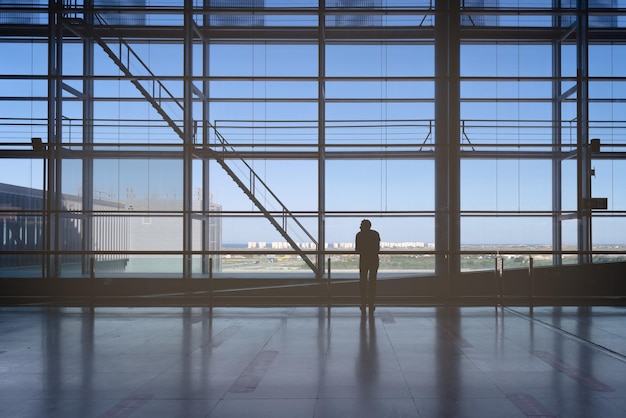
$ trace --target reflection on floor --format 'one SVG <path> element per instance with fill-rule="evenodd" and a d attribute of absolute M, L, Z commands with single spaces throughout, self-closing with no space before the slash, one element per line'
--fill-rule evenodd
<path fill-rule="evenodd" d="M 158 308 L 7 308 L 0 309 L 0 417 L 290 417 L 626 417 L 626 308 L 600 307 L 480 308 L 379 307 L 372 316 L 362 316 L 357 308 Z"/>

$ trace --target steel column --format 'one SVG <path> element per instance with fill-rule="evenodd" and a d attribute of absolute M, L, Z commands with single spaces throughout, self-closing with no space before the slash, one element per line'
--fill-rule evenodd
<path fill-rule="evenodd" d="M 93 226 L 94 222 L 93 211 L 94 162 L 93 159 L 93 131 L 94 107 L 93 102 L 94 82 L 92 77 L 94 74 L 94 41 L 91 39 L 83 39 L 83 73 L 85 77 L 83 80 L 83 104 L 82 108 L 83 134 L 83 139 L 85 154 L 82 161 L 82 196 L 83 214 L 87 213 L 81 218 L 83 235 L 82 238 L 82 249 L 87 253 L 82 256 L 82 272 L 87 273 L 90 266 L 90 261 L 93 256 Z M 89 24 L 93 24 L 93 4 L 93 0 L 85 1 L 85 8 L 92 13 L 85 13 L 85 19 Z"/>
<path fill-rule="evenodd" d="M 563 142 L 561 125 L 562 115 L 562 91 L 560 79 L 561 78 L 562 52 L 562 38 L 553 42 L 552 49 L 552 74 L 554 77 L 552 84 L 552 95 L 553 99 L 552 110 L 552 120 L 553 122 L 552 133 L 553 153 L 559 153 Z M 562 250 L 562 221 L 561 217 L 562 203 L 562 160 L 553 158 L 551 163 L 552 167 L 552 247 L 555 252 Z M 554 265 L 562 265 L 562 255 L 554 253 L 552 257 Z M 553 16 L 553 25 L 559 28 L 562 24 L 561 16 Z"/>
<path fill-rule="evenodd" d="M 576 39 L 577 61 L 577 161 L 577 194 L 578 216 L 578 259 L 581 264 L 590 262 L 591 258 L 589 254 L 592 248 L 591 241 L 591 209 L 586 208 L 585 201 L 591 197 L 591 162 L 589 146 L 589 122 L 588 101 L 589 97 L 588 82 L 588 14 L 587 0 L 579 0 L 577 4 L 577 24 Z"/>
<path fill-rule="evenodd" d="M 59 277 L 59 267 L 60 261 L 58 252 L 60 249 L 59 212 L 61 208 L 61 160 L 60 145 L 62 141 L 62 51 L 63 32 L 62 27 L 62 0 L 55 0 L 49 9 L 48 70 L 48 143 L 44 158 L 47 162 L 47 184 L 43 184 L 46 204 L 44 211 L 44 217 L 46 237 L 44 241 L 44 248 L 47 252 L 45 259 L 45 276 L 49 278 Z"/>
<path fill-rule="evenodd" d="M 202 161 L 202 227 L 202 251 L 204 253 L 213 249 L 222 249 L 220 248 L 211 248 L 211 221 L 212 214 L 210 214 L 212 200 L 210 186 L 210 159 L 204 158 Z M 210 83 L 208 78 L 210 75 L 210 43 L 206 38 L 202 38 L 203 72 L 202 92 L 205 97 L 210 97 Z M 205 149 L 209 143 L 209 134 L 208 123 L 210 120 L 210 106 L 209 101 L 203 99 L 202 104 L 202 142 Z M 211 272 L 205 256 L 203 256 L 202 267 L 202 273 L 206 274 Z M 210 19 L 205 13 L 202 17 L 203 28 L 210 24 Z M 204 6 L 205 10 L 210 8 L 210 0 L 205 0 Z"/>
<path fill-rule="evenodd" d="M 184 89 L 183 130 L 184 134 L 183 157 L 183 278 L 190 278 L 192 270 L 192 235 L 193 231 L 192 226 L 192 210 L 193 192 L 192 188 L 193 142 L 193 59 L 192 53 L 193 49 L 193 0 L 184 0 L 184 7 Z"/>
<path fill-rule="evenodd" d="M 446 294 L 451 294 L 450 282 L 451 276 L 460 273 L 460 149 L 460 66 L 459 62 L 460 48 L 460 7 L 459 0 L 449 0 L 436 2 L 435 49 L 435 137 L 436 142 L 435 159 L 435 243 L 436 249 L 435 274 L 447 279 Z"/>
<path fill-rule="evenodd" d="M 325 38 L 326 14 L 324 1 L 320 1 L 319 6 L 318 23 L 319 27 L 318 50 L 318 225 L 317 252 L 316 256 L 317 268 L 316 276 L 320 278 L 323 276 L 325 268 L 325 220 L 326 216 L 325 197 L 326 184 L 325 175 L 325 162 L 326 164 L 325 151 L 326 146 L 325 139 L 326 114 L 325 111 L 325 79 L 326 75 L 325 68 L 325 49 L 326 45 Z"/>

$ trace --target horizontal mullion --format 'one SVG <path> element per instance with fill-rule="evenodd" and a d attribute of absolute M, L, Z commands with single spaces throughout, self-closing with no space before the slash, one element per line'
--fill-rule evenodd
<path fill-rule="evenodd" d="M 40 80 L 44 81 L 57 79 L 82 81 L 87 80 L 103 81 L 138 80 L 183 81 L 190 79 L 197 82 L 208 81 L 283 81 L 287 82 L 310 81 L 350 82 L 371 81 L 434 81 L 437 76 L 412 76 L 408 75 L 396 76 L 383 75 L 379 76 L 360 76 L 356 75 L 346 76 L 328 76 L 322 77 L 315 75 L 304 76 L 296 75 L 279 76 L 241 75 L 232 76 L 226 75 L 197 75 L 193 76 L 175 75 L 139 75 L 127 76 L 118 74 L 104 75 L 93 75 L 67 74 L 56 76 L 41 74 L 0 74 L 0 80 Z M 523 76 L 515 75 L 511 76 L 487 75 L 483 76 L 479 75 L 466 76 L 460 75 L 460 82 L 499 82 L 503 81 L 520 82 L 549 81 L 574 82 L 578 80 L 575 76 Z M 597 76 L 589 75 L 587 81 L 626 82 L 626 76 Z"/>

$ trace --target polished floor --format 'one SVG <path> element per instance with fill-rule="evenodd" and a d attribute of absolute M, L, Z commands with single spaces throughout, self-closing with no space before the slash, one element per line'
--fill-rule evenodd
<path fill-rule="evenodd" d="M 380 307 L 371 315 L 362 316 L 355 308 L 171 308 L 0 308 L 0 417 L 116 417 L 342 417 L 626 417 L 626 307 L 548 307 L 526 308 L 462 307 Z"/>

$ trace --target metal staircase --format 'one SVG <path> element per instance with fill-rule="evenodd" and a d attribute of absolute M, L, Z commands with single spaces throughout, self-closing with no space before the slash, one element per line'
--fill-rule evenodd
<path fill-rule="evenodd" d="M 254 170 L 227 141 L 214 126 L 207 121 L 207 125 L 214 133 L 219 151 L 208 145 L 196 146 L 194 155 L 200 158 L 212 158 L 217 162 L 276 229 L 318 277 L 320 272 L 318 267 L 288 232 L 290 228 L 294 234 L 301 233 L 317 247 L 317 242 L 296 217 L 269 188 Z M 101 16 L 93 13 L 94 21 L 98 26 L 98 32 L 94 26 L 81 17 L 65 17 L 66 27 L 77 36 L 86 39 L 92 39 L 98 44 L 142 95 L 154 108 L 163 119 L 184 142 L 185 135 L 183 130 L 164 108 L 164 104 L 171 103 L 175 109 L 184 112 L 184 107 L 180 102 L 155 75 L 131 47 Z M 247 185 L 236 172 L 235 163 L 250 179 Z M 131 71 L 131 61 L 145 74 L 138 75 Z M 206 100 L 194 86 L 193 90 L 201 99 Z M 266 208 L 269 203 L 276 207 L 272 210 Z M 267 201 L 265 206 L 261 200 Z M 280 222 L 276 219 L 280 215 Z"/>
<path fill-rule="evenodd" d="M 215 127 L 210 124 L 208 125 L 214 131 L 216 139 L 218 140 L 222 149 L 222 153 L 234 156 L 249 175 L 250 183 L 246 185 L 227 162 L 220 156 L 218 151 L 212 148 L 207 146 L 206 149 L 210 156 L 215 159 L 255 205 L 278 231 L 291 246 L 302 258 L 309 267 L 317 274 L 318 268 L 308 256 L 295 241 L 288 232 L 288 226 L 291 225 L 296 232 L 303 232 L 312 243 L 317 244 L 313 237 L 293 214 L 271 190 L 263 180 L 258 175 L 254 170 L 243 158 L 239 157 L 237 152 L 226 140 Z M 282 222 L 278 222 L 275 215 L 270 212 L 266 207 L 268 203 L 272 203 L 281 218 Z M 261 201 L 261 198 L 267 202 L 264 206 Z"/>
<path fill-rule="evenodd" d="M 118 67 L 128 79 L 148 101 L 180 138 L 184 141 L 184 133 L 181 128 L 162 106 L 166 102 L 171 103 L 182 112 L 184 108 L 181 104 L 135 52 L 129 44 L 125 42 L 103 18 L 97 14 L 93 14 L 94 22 L 98 24 L 98 28 L 106 30 L 107 39 L 115 40 L 117 52 L 107 43 L 101 35 L 94 30 L 94 25 L 90 24 L 81 17 L 65 17 L 66 27 L 75 34 L 84 39 L 93 39 L 104 51 Z M 131 72 L 131 61 L 148 74 L 141 74 L 146 78 L 141 78 Z"/>

